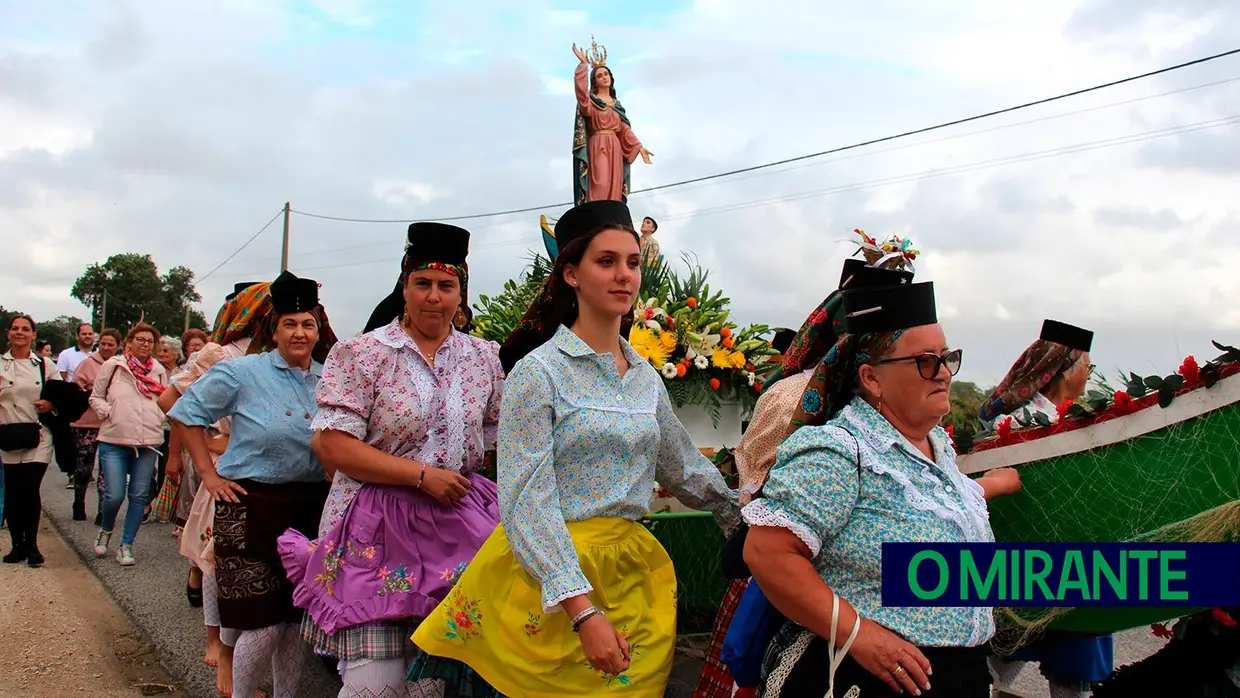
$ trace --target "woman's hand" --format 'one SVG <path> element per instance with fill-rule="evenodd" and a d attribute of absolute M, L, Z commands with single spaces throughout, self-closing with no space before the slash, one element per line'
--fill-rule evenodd
<path fill-rule="evenodd" d="M 583 622 L 579 628 L 578 632 L 586 659 L 594 668 L 612 676 L 618 675 L 628 669 L 631 661 L 630 647 L 623 635 L 618 632 L 602 614 L 595 614 Z"/>
<path fill-rule="evenodd" d="M 1018 492 L 1023 488 L 1018 470 L 1008 467 L 987 471 L 978 481 L 983 488 L 987 499 L 997 496 L 1010 495 Z"/>
<path fill-rule="evenodd" d="M 223 501 L 233 503 L 240 503 L 237 494 L 244 495 L 248 493 L 239 485 L 233 481 L 222 478 L 217 475 L 203 481 L 203 483 L 211 494 L 214 501 Z"/>
<path fill-rule="evenodd" d="M 898 693 L 905 692 L 915 695 L 920 691 L 930 689 L 929 677 L 932 666 L 919 649 L 878 624 L 862 618 L 860 628 L 849 653 L 855 661 Z"/>
<path fill-rule="evenodd" d="M 168 460 L 165 467 L 165 475 L 168 480 L 179 486 L 184 468 L 183 460 L 179 450 L 169 454 Z"/>
<path fill-rule="evenodd" d="M 47 413 L 53 410 L 53 404 L 47 400 L 40 399 L 33 402 L 33 405 L 38 413 Z"/>
<path fill-rule="evenodd" d="M 207 443 L 208 451 L 214 455 L 221 455 L 225 453 L 228 444 L 229 438 L 227 435 L 219 435 L 207 438 Z"/>
<path fill-rule="evenodd" d="M 450 507 L 464 497 L 470 486 L 469 481 L 458 473 L 450 470 L 424 465 L 425 470 L 422 479 L 421 489 L 441 503 Z"/>
<path fill-rule="evenodd" d="M 573 53 L 577 57 L 581 64 L 587 63 L 587 58 L 584 50 L 577 47 L 575 42 L 572 47 Z"/>
<path fill-rule="evenodd" d="M 652 158 L 654 154 L 643 147 L 640 151 L 640 156 L 644 163 L 648 165 L 652 164 Z"/>

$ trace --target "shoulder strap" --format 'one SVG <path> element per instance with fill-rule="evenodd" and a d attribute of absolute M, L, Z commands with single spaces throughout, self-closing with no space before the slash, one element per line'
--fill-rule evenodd
<path fill-rule="evenodd" d="M 114 365 L 112 372 L 110 373 L 103 397 L 106 401 L 110 391 L 110 387 L 120 366 L 119 363 Z"/>
<path fill-rule="evenodd" d="M 38 366 L 40 377 L 40 385 L 46 385 L 46 375 L 45 366 L 46 358 L 38 355 Z"/>

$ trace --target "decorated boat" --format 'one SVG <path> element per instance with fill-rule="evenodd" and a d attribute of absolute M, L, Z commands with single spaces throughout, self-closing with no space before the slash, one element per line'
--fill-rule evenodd
<path fill-rule="evenodd" d="M 994 468 L 1017 467 L 1024 487 L 1017 495 L 993 499 L 988 505 L 996 540 L 1012 542 L 1225 542 L 1235 540 L 1240 529 L 1240 349 L 1215 342 L 1222 355 L 1202 366 L 1190 355 L 1176 373 L 1167 376 L 1130 374 L 1122 390 L 1090 390 L 1083 400 L 1058 406 L 1058 422 L 1034 413 L 1015 423 L 1010 416 L 1000 420 L 993 431 L 977 436 L 955 435 L 959 468 L 974 477 Z M 1031 632 L 1050 629 L 1097 634 L 1112 633 L 1184 616 L 1204 609 L 1167 607 L 1117 608 L 999 608 L 997 618 L 1005 632 L 1027 637 Z M 1033 427 L 1013 428 L 1022 421 Z"/>

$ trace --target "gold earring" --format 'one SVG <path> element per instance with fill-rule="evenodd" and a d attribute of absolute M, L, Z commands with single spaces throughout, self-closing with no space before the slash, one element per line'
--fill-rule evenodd
<path fill-rule="evenodd" d="M 882 410 L 882 402 L 881 397 L 878 401 L 877 405 L 876 410 L 881 416 Z"/>

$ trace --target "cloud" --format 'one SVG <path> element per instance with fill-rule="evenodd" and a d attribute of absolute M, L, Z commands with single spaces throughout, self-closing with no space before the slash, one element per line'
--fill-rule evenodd
<path fill-rule="evenodd" d="M 391 222 L 351 223 L 292 214 L 289 257 L 293 271 L 319 278 L 333 322 L 351 335 L 394 282 L 408 221 L 545 205 L 554 217 L 570 197 L 573 43 L 603 42 L 636 133 L 656 156 L 654 165 L 634 164 L 633 187 L 641 189 L 874 139 L 1162 67 L 1240 42 L 1235 3 L 1096 0 L 918 3 L 889 0 L 844 9 L 807 1 L 702 0 L 586 12 L 556 3 L 387 3 L 329 0 L 313 3 L 172 0 L 150 4 L 94 3 L 0 6 L 0 216 L 22 255 L 0 280 L 2 303 L 44 316 L 83 312 L 67 291 L 85 266 L 119 252 L 150 252 L 162 268 L 183 264 L 205 275 L 290 202 L 295 211 Z M 950 341 L 968 349 L 964 378 L 993 383 L 1049 316 L 1097 330 L 1096 364 L 1166 367 L 1240 330 L 1240 316 L 1217 309 L 1240 290 L 1233 261 L 1240 245 L 1240 212 L 1232 194 L 1238 126 L 1156 137 L 1168 129 L 1240 113 L 1240 81 L 1198 86 L 1234 77 L 1235 58 L 987 120 L 730 177 L 632 196 L 633 213 L 658 218 L 661 248 L 675 263 L 690 250 L 732 302 L 737 320 L 796 328 L 834 284 L 853 229 L 911 237 L 919 248 L 917 279 L 933 281 Z M 537 212 L 472 219 L 471 294 L 493 294 L 521 270 L 527 250 L 540 249 Z M 279 270 L 282 223 L 278 221 L 200 287 L 208 317 L 235 280 L 272 277 Z"/>

